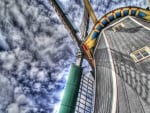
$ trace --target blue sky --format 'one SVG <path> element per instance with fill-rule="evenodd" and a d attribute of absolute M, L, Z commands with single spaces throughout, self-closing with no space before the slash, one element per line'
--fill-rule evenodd
<path fill-rule="evenodd" d="M 75 55 L 77 48 L 73 41 L 71 39 L 59 18 L 52 7 L 47 0 L 0 0 L 0 65 L 0 90 L 1 88 L 0 97 L 0 113 L 26 113 L 30 112 L 35 113 L 55 113 L 58 111 L 58 107 L 60 103 L 61 96 L 64 89 L 70 65 L 75 61 Z M 138 6 L 146 7 L 146 0 L 97 0 L 93 0 L 92 5 L 95 11 L 98 18 L 99 18 L 107 12 L 113 9 L 118 7 L 131 5 Z M 66 10 L 72 20 L 77 26 L 79 28 L 83 12 L 83 8 L 81 4 L 79 4 L 78 0 L 59 0 L 63 3 Z"/>

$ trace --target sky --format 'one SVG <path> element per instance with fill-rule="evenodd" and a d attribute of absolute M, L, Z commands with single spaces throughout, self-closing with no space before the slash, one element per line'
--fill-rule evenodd
<path fill-rule="evenodd" d="M 61 96 L 67 79 L 70 66 L 75 60 L 75 54 L 77 50 L 77 47 L 71 39 L 59 18 L 52 7 L 47 0 L 0 0 L 0 113 L 57 113 L 59 104 L 60 106 Z M 146 0 L 91 0 L 92 6 L 96 12 L 97 17 L 99 18 L 105 14 L 113 9 L 124 6 L 141 6 L 146 9 L 147 4 Z M 83 3 L 79 0 L 60 0 L 62 3 L 66 11 L 76 26 L 80 29 L 80 25 L 83 13 Z M 86 68 L 87 64 L 83 67 Z M 87 73 L 88 69 L 84 72 Z M 89 24 L 92 26 L 92 23 Z"/>

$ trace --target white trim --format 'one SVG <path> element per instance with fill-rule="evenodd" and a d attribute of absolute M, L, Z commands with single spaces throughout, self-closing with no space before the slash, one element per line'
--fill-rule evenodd
<path fill-rule="evenodd" d="M 132 17 L 128 17 L 137 24 L 148 30 L 150 30 L 150 28 L 142 24 L 133 18 Z"/>
<path fill-rule="evenodd" d="M 125 17 L 116 22 L 111 25 L 107 26 L 106 28 L 102 29 L 102 31 L 101 31 L 96 44 L 96 47 L 95 47 L 93 55 L 95 55 L 95 53 L 97 49 L 99 41 L 100 41 L 100 37 L 101 37 L 103 31 L 117 24 L 126 19 L 130 17 L 128 16 Z"/>
<path fill-rule="evenodd" d="M 97 80 L 96 76 L 97 78 L 96 74 L 97 70 L 96 72 L 96 65 L 95 66 L 94 70 L 95 74 L 94 72 L 95 76 L 95 85 L 94 83 L 95 87 L 95 91 L 94 100 L 94 105 L 95 107 L 95 101 L 96 103 L 95 99 L 96 101 L 96 90 L 97 86 L 96 88 Z M 96 46 L 96 47 L 93 53 L 94 60 L 94 64 L 96 64 L 96 63 L 95 60 L 95 53 L 98 46 L 98 43 Z M 97 41 L 97 44 L 100 40 L 102 33 L 100 33 L 99 38 Z M 95 108 L 94 108 L 93 113 L 95 113 Z"/>
<path fill-rule="evenodd" d="M 109 44 L 105 34 L 103 30 L 102 34 L 103 33 L 104 38 L 108 52 L 109 59 L 110 61 L 112 72 L 112 76 L 113 88 L 113 92 L 112 105 L 111 113 L 116 113 L 117 105 L 117 79 L 116 75 L 113 61 L 111 52 Z"/>
<path fill-rule="evenodd" d="M 105 40 L 108 51 L 110 57 L 110 61 L 112 69 L 112 73 L 113 83 L 113 89 L 114 89 L 113 94 L 113 98 L 112 101 L 113 99 L 112 104 L 113 102 L 112 107 L 112 111 L 111 109 L 112 112 L 110 113 L 116 113 L 117 105 L 117 84 L 115 83 L 117 83 L 116 79 L 117 81 L 115 73 L 115 69 L 113 63 L 112 57 L 110 49 L 108 42 L 106 38 L 106 36 L 104 36 L 104 31 L 104 30 L 109 28 L 115 25 L 116 24 L 117 24 L 129 17 L 130 16 L 127 16 L 123 18 L 111 25 L 103 29 L 102 30 L 100 33 L 99 38 L 98 38 L 96 46 L 93 54 L 94 56 L 94 63 L 95 61 L 95 55 L 98 45 L 99 41 L 100 41 L 102 34 L 104 37 L 104 41 Z M 95 86 L 95 88 L 97 83 L 96 82 L 97 81 L 96 76 L 96 72 L 97 72 L 95 67 Z M 94 107 L 95 105 L 96 95 L 94 98 Z M 96 93 L 96 87 L 95 89 L 95 95 Z M 95 107 L 93 112 L 94 113 L 95 111 Z"/>
<path fill-rule="evenodd" d="M 94 102 L 93 103 L 94 105 L 93 106 L 94 106 L 94 108 L 93 108 L 93 113 L 95 112 L 95 102 L 97 102 L 95 101 L 96 100 L 96 89 L 97 87 L 96 87 L 96 84 L 97 84 L 96 81 L 98 80 L 96 79 L 96 68 L 94 68 L 94 72 L 95 72 L 94 74 L 95 74 L 94 86 L 95 90 L 94 90 L 94 98 L 93 99 L 94 99 Z M 94 63 L 96 64 L 95 62 L 95 58 L 94 58 Z M 95 57 L 95 56 L 94 56 Z"/>
<path fill-rule="evenodd" d="M 94 50 L 93 55 L 95 55 L 96 49 L 97 51 L 98 44 L 100 40 L 102 33 L 103 32 L 101 32 L 97 41 L 96 46 Z M 94 57 L 95 57 L 96 56 L 94 56 Z"/>

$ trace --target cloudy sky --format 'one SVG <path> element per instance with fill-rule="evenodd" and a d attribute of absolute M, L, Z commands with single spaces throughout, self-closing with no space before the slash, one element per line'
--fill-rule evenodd
<path fill-rule="evenodd" d="M 66 82 L 67 76 L 69 70 L 70 64 L 75 61 L 76 46 L 71 39 L 64 27 L 54 10 L 47 0 L 0 0 L 0 113 L 57 113 L 58 107 L 60 103 L 61 96 Z M 95 11 L 98 18 L 99 18 L 107 12 L 113 9 L 123 6 L 140 6 L 146 8 L 147 4 L 146 0 L 91 0 L 92 5 Z M 83 5 L 82 0 L 59 0 L 63 3 L 64 8 L 74 23 L 79 29 L 83 11 Z"/>

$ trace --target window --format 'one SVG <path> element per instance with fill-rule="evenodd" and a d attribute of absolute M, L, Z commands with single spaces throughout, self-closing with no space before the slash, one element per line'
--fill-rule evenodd
<path fill-rule="evenodd" d="M 122 23 L 120 23 L 118 24 L 113 26 L 112 29 L 114 32 L 120 31 L 121 29 L 125 27 L 126 26 Z"/>
<path fill-rule="evenodd" d="M 135 62 L 137 63 L 148 58 L 149 56 L 150 58 L 150 48 L 147 46 L 144 47 L 135 51 L 131 53 L 130 54 L 130 55 Z"/>

